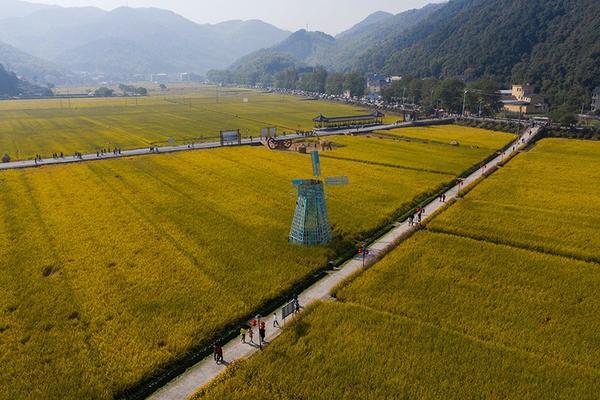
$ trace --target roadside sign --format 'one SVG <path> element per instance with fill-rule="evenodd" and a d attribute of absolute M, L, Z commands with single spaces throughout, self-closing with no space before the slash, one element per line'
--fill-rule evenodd
<path fill-rule="evenodd" d="M 293 300 L 289 302 L 289 303 L 282 307 L 281 311 L 282 319 L 284 319 L 290 315 L 294 314 L 295 308 L 295 301 Z"/>
<path fill-rule="evenodd" d="M 363 269 L 365 266 L 365 262 L 366 258 L 369 254 L 370 250 L 365 246 L 363 246 L 358 249 L 358 254 L 362 256 Z"/>

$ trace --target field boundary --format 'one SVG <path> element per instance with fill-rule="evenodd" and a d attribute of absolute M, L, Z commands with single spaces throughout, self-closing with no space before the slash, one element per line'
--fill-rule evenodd
<path fill-rule="evenodd" d="M 426 229 L 432 233 L 443 234 L 456 237 L 468 239 L 490 244 L 509 247 L 522 250 L 526 250 L 535 253 L 564 258 L 574 261 L 583 262 L 600 265 L 600 259 L 592 256 L 588 257 L 569 252 L 554 251 L 539 245 L 532 245 L 509 240 L 505 241 L 482 235 L 478 235 L 456 232 L 451 229 L 447 229 L 436 227 L 427 227 Z"/>
<path fill-rule="evenodd" d="M 307 289 L 298 295 L 301 306 L 308 306 L 324 299 L 331 298 L 331 290 L 344 282 L 349 278 L 363 271 L 366 266 L 371 266 L 399 244 L 405 238 L 422 227 L 418 225 L 409 225 L 408 221 L 403 221 L 371 243 L 369 247 L 371 252 L 364 262 L 362 257 L 354 256 L 335 271 L 326 273 Z M 147 387 L 144 393 L 149 394 L 154 390 L 158 390 L 149 398 L 153 400 L 166 400 L 188 398 L 199 389 L 221 374 L 227 368 L 216 364 L 210 359 L 205 359 L 187 370 L 176 379 L 166 385 L 159 390 L 158 385 Z M 477 169 L 468 176 L 445 192 L 448 201 L 456 199 L 462 189 L 480 181 L 481 177 L 488 168 L 495 166 L 503 160 L 506 155 L 500 152 L 481 168 Z M 239 342 L 237 328 L 222 340 L 230 339 L 229 343 L 224 346 L 225 357 L 232 362 L 251 356 L 257 350 Z M 511 143 L 506 147 L 516 146 L 513 151 L 519 151 L 524 147 L 542 131 L 543 127 L 529 128 L 515 142 Z M 447 206 L 447 203 L 438 201 L 437 196 L 424 207 L 426 217 L 433 215 L 439 210 Z M 277 330 L 266 337 L 269 342 L 278 336 L 282 330 Z M 131 391 L 131 396 L 123 397 L 129 399 L 140 399 L 142 387 L 136 396 Z M 267 313 L 261 313 L 261 315 L 270 315 L 279 308 L 274 307 Z M 211 353 L 207 352 L 205 357 Z"/>

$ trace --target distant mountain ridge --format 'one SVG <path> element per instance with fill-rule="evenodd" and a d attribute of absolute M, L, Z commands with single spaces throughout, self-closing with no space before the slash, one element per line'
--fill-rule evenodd
<path fill-rule="evenodd" d="M 429 15 L 443 6 L 439 4 L 434 4 L 415 10 L 411 10 L 395 15 L 383 12 L 374 13 L 348 30 L 340 34 L 335 38 L 321 32 L 309 32 L 302 30 L 296 32 L 280 43 L 267 49 L 262 49 L 246 56 L 232 64 L 230 68 L 231 72 L 240 76 L 246 76 L 250 79 L 241 79 L 250 84 L 258 77 L 264 76 L 273 70 L 273 66 L 280 65 L 283 69 L 292 66 L 304 68 L 308 65 L 320 65 L 334 71 L 343 71 L 348 72 L 356 69 L 355 62 L 358 57 L 382 41 L 392 33 L 405 31 L 416 25 Z"/>
<path fill-rule="evenodd" d="M 0 40 L 12 46 L 39 58 L 48 60 L 73 71 L 103 74 L 130 75 L 164 72 L 168 73 L 185 72 L 203 73 L 212 68 L 223 68 L 245 55 L 260 48 L 269 47 L 284 40 L 291 33 L 258 20 L 225 22 L 215 25 L 195 23 L 173 12 L 154 8 L 131 8 L 123 7 L 110 11 L 106 11 L 91 7 L 68 8 L 39 6 L 13 0 L 0 0 L 4 7 L 0 11 Z M 7 5 L 16 4 L 19 9 L 32 11 L 13 13 L 6 18 L 3 13 Z"/>
<path fill-rule="evenodd" d="M 591 91 L 600 84 L 600 3 L 595 0 L 452 0 L 446 3 L 428 5 L 421 9 L 408 11 L 391 17 L 384 14 L 375 14 L 353 28 L 339 35 L 334 44 L 323 44 L 312 35 L 303 34 L 303 49 L 313 49 L 310 53 L 300 54 L 284 42 L 269 49 L 244 57 L 253 60 L 253 65 L 260 66 L 260 56 L 266 54 L 272 58 L 274 54 L 296 60 L 297 64 L 322 65 L 330 71 L 376 73 L 424 78 L 429 77 L 444 79 L 457 78 L 468 82 L 486 78 L 493 79 L 504 87 L 514 83 L 532 83 L 542 91 L 552 105 L 568 103 L 572 106 L 590 102 Z M 254 76 L 262 76 L 260 72 L 240 77 L 251 83 Z"/>
<path fill-rule="evenodd" d="M 46 9 L 56 8 L 57 6 L 48 5 L 44 4 L 38 4 L 24 1 L 16 0 L 0 0 L 0 20 L 5 19 L 22 17 L 30 14 L 34 12 Z"/>
<path fill-rule="evenodd" d="M 52 95 L 51 91 L 47 88 L 32 84 L 27 81 L 18 78 L 14 72 L 6 70 L 4 66 L 0 63 L 0 97 L 32 96 L 43 96 Z"/>
<path fill-rule="evenodd" d="M 0 64 L 3 64 L 6 69 L 14 72 L 18 75 L 32 82 L 44 84 L 50 82 L 64 82 L 74 78 L 72 74 L 65 69 L 55 64 L 23 52 L 10 45 L 0 42 Z"/>
<path fill-rule="evenodd" d="M 504 84 L 530 82 L 547 95 L 551 103 L 588 101 L 589 94 L 593 88 L 600 85 L 600 3 L 596 0 L 454 0 L 432 14 L 420 24 L 409 31 L 392 36 L 354 61 L 361 70 L 372 70 L 392 74 L 446 78 L 457 77 L 468 81 L 488 77 Z"/>
<path fill-rule="evenodd" d="M 336 35 L 336 39 L 340 39 L 348 35 L 352 35 L 357 34 L 363 32 L 373 25 L 393 17 L 394 14 L 387 12 L 382 11 L 378 11 L 373 13 L 366 18 L 349 29 Z"/>

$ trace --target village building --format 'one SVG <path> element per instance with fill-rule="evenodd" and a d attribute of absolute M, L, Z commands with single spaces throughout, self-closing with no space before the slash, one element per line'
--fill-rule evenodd
<path fill-rule="evenodd" d="M 526 114 L 540 114 L 546 112 L 547 109 L 544 97 L 540 94 L 536 94 L 533 86 L 529 84 L 523 85 L 513 85 L 511 90 L 501 90 L 500 93 L 502 96 L 502 102 L 504 106 L 504 110 L 511 113 Z"/>
<path fill-rule="evenodd" d="M 372 74 L 367 79 L 367 93 L 372 94 L 380 94 L 385 89 L 391 87 L 391 79 L 377 74 Z"/>

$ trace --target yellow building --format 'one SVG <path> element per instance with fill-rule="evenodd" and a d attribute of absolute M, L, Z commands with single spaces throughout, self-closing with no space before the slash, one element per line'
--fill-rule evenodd
<path fill-rule="evenodd" d="M 511 90 L 500 91 L 503 96 L 502 102 L 504 105 L 504 110 L 511 113 L 532 114 L 538 114 L 546 112 L 546 106 L 544 97 L 538 94 L 535 94 L 534 87 L 529 84 L 524 85 L 513 85 Z"/>

